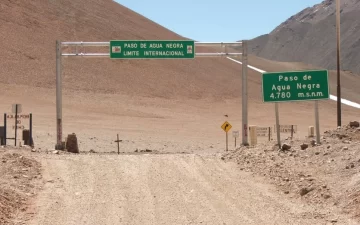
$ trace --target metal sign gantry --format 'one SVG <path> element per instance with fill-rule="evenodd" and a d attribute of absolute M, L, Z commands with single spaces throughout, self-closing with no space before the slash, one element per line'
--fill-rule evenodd
<path fill-rule="evenodd" d="M 111 52 L 110 45 L 110 41 L 106 42 L 85 42 L 81 41 L 77 42 L 62 42 L 59 40 L 56 41 L 56 135 L 56 142 L 55 149 L 60 150 L 64 149 L 63 141 L 63 130 L 62 107 L 62 80 L 61 61 L 62 57 L 107 57 L 110 59 Z M 248 145 L 248 92 L 247 81 L 248 59 L 248 51 L 247 41 L 244 40 L 240 42 L 194 42 L 195 47 L 208 47 L 212 48 L 216 47 L 220 47 L 225 51 L 206 53 L 196 53 L 195 48 L 195 58 L 200 57 L 238 57 L 242 56 L 242 130 L 242 145 Z M 108 47 L 108 52 L 102 53 L 90 53 L 85 51 L 85 47 Z M 228 47 L 241 47 L 243 51 L 238 53 L 228 52 Z M 75 51 L 65 53 L 62 51 L 63 47 L 75 47 Z M 167 40 L 170 41 L 178 41 L 176 40 Z M 177 61 L 181 59 L 173 59 Z M 125 58 L 120 60 L 126 60 Z"/>

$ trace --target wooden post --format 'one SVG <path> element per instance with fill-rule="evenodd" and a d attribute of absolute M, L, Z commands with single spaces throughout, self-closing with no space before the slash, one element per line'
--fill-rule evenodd
<path fill-rule="evenodd" d="M 32 113 L 30 113 L 29 124 L 29 140 L 30 138 L 29 142 L 29 146 L 33 147 L 33 141 L 32 132 L 33 134 L 32 125 Z"/>
<path fill-rule="evenodd" d="M 6 147 L 7 143 L 6 144 L 7 141 L 7 115 L 8 114 L 4 113 L 4 144 Z"/>
<path fill-rule="evenodd" d="M 18 115 L 17 117 L 18 113 L 18 104 L 15 104 L 15 147 L 17 144 L 17 119 Z"/>
<path fill-rule="evenodd" d="M 120 142 L 119 138 L 119 134 L 117 134 L 117 140 L 116 140 L 118 147 L 118 154 L 120 154 L 120 148 L 119 144 Z"/>

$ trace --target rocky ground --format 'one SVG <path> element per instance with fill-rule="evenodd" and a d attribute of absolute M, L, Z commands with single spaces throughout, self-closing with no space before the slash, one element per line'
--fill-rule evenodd
<path fill-rule="evenodd" d="M 241 170 L 248 171 L 263 176 L 273 184 L 277 186 L 279 191 L 289 198 L 299 198 L 307 203 L 314 204 L 321 207 L 333 207 L 342 212 L 353 216 L 356 220 L 360 221 L 360 130 L 358 122 L 353 122 L 348 125 L 339 128 L 335 130 L 329 130 L 324 133 L 319 144 L 312 139 L 302 141 L 289 139 L 282 143 L 281 149 L 273 142 L 252 147 L 241 147 L 234 151 L 229 152 L 222 158 L 225 160 L 236 160 L 239 165 Z"/>
<path fill-rule="evenodd" d="M 18 151 L 8 147 L 0 149 L 0 224 L 43 224 L 66 223 L 78 217 L 86 218 L 88 208 L 81 209 L 85 202 L 92 202 L 95 197 L 91 193 L 95 193 L 94 188 L 102 193 L 99 197 L 99 201 L 112 207 L 113 217 L 104 218 L 99 215 L 106 215 L 98 212 L 102 206 L 94 211 L 95 217 L 88 222 L 93 224 L 110 223 L 119 219 L 118 207 L 125 203 L 120 199 L 113 201 L 114 196 L 108 196 L 107 200 L 103 199 L 110 190 L 129 191 L 129 196 L 138 196 L 156 191 L 159 196 L 174 196 L 170 193 L 165 195 L 162 189 L 156 184 L 163 183 L 163 176 L 174 179 L 168 183 L 165 189 L 175 190 L 177 185 L 189 179 L 186 183 L 193 183 L 194 187 L 199 187 L 199 182 L 209 170 L 213 171 L 206 176 L 206 180 L 216 179 L 211 182 L 213 192 L 218 190 L 217 196 L 236 191 L 237 195 L 231 195 L 233 203 L 240 201 L 233 219 L 227 219 L 234 222 L 237 214 L 243 214 L 243 224 L 260 223 L 277 214 L 276 207 L 284 207 L 279 210 L 285 213 L 290 208 L 294 213 L 283 218 L 279 217 L 275 222 L 282 222 L 299 218 L 299 223 L 321 224 L 321 221 L 326 221 L 330 224 L 351 224 L 345 222 L 348 215 L 360 223 L 360 123 L 353 122 L 338 129 L 325 131 L 321 138 L 321 143 L 317 143 L 311 138 L 304 140 L 283 139 L 281 149 L 274 141 L 250 147 L 242 147 L 219 155 L 219 160 L 208 154 L 175 154 L 147 149 L 139 149 L 129 152 L 120 152 L 121 156 L 117 156 L 117 152 L 80 151 L 80 155 L 63 151 L 32 149 L 23 147 Z M 144 214 L 127 217 L 130 212 L 122 211 L 122 218 L 130 223 L 149 219 Z M 228 201 L 221 198 L 208 197 L 207 191 L 198 189 L 198 193 L 203 193 L 208 201 L 221 205 Z M 252 213 L 262 209 L 263 201 L 268 201 L 268 210 L 275 209 L 273 216 L 269 211 L 261 217 Z M 149 190 L 128 187 L 135 179 L 138 183 L 134 186 L 139 187 L 145 180 L 150 183 L 141 188 L 149 187 Z M 149 201 L 149 206 L 154 207 L 154 212 L 168 205 L 162 205 L 162 201 L 155 203 Z M 189 167 L 183 174 L 182 181 L 176 180 L 185 165 Z M 64 204 L 61 208 L 49 216 L 49 209 L 60 205 Z M 75 205 L 80 210 L 71 217 L 68 216 Z M 165 222 L 159 217 L 153 217 L 154 222 Z M 108 187 L 109 183 L 115 176 L 119 179 Z M 149 168 L 156 168 L 159 173 L 153 174 Z M 188 202 L 180 197 L 173 202 Z M 158 177 L 158 181 L 152 183 L 152 176 Z M 217 184 L 228 184 L 217 190 Z M 173 171 L 174 174 L 163 174 L 164 171 Z M 258 175 L 262 176 L 261 180 L 253 181 Z M 79 181 L 78 173 L 81 173 L 83 181 Z M 69 191 L 76 186 L 80 191 Z M 275 192 L 269 190 L 272 184 L 275 188 Z M 98 170 L 99 163 L 103 164 L 102 170 Z M 220 214 L 217 222 L 224 220 Z M 192 172 L 200 176 L 195 179 Z M 204 206 L 192 205 L 197 209 Z M 204 164 L 204 158 L 211 160 Z M 126 186 L 117 189 L 121 183 Z M 79 200 L 78 193 L 84 193 Z M 236 161 L 238 167 L 231 166 Z M 182 191 L 187 194 L 188 187 Z M 98 180 L 104 176 L 109 176 L 105 179 Z M 174 168 L 174 162 L 180 164 Z M 119 174 L 128 174 L 119 178 Z M 243 170 L 237 174 L 236 169 Z M 260 196 L 267 195 L 265 200 Z M 134 169 L 128 169 L 131 164 Z M 301 207 L 307 208 L 302 212 Z M 223 211 L 227 215 L 233 214 Z M 208 181 L 205 190 L 209 187 Z M 219 207 L 223 210 L 228 207 Z M 200 157 L 200 161 L 194 159 Z"/>
<path fill-rule="evenodd" d="M 41 185 L 42 176 L 41 175 L 41 165 L 36 161 L 17 153 L 9 153 L 2 148 L 0 151 L 0 225 L 26 224 L 26 221 L 30 220 L 34 213 L 32 211 L 32 200 L 36 195 Z"/>

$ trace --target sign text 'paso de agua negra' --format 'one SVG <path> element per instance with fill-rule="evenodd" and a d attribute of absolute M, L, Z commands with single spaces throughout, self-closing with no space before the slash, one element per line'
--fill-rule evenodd
<path fill-rule="evenodd" d="M 312 71 L 301 71 L 281 72 L 277 72 L 263 73 L 262 79 L 263 101 L 266 102 L 276 102 L 297 101 L 316 100 L 325 99 L 329 99 L 329 94 L 328 71 L 326 70 L 316 70 Z"/>
<path fill-rule="evenodd" d="M 194 41 L 182 40 L 159 40 L 161 41 L 153 40 L 111 40 L 110 43 L 110 58 L 121 59 L 165 59 L 178 58 L 176 59 L 185 58 L 195 58 L 195 46 Z"/>

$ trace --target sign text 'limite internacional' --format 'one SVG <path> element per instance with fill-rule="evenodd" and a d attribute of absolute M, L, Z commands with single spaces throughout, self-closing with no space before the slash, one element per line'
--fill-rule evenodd
<path fill-rule="evenodd" d="M 316 100 L 325 99 L 329 99 L 329 93 L 328 70 L 315 70 L 313 71 L 302 71 L 280 72 L 275 72 L 263 73 L 262 80 L 263 102 L 278 102 L 299 101 Z"/>
<path fill-rule="evenodd" d="M 178 59 L 195 58 L 195 46 L 194 41 L 182 40 L 111 40 L 110 43 L 110 58 L 115 59 Z"/>

